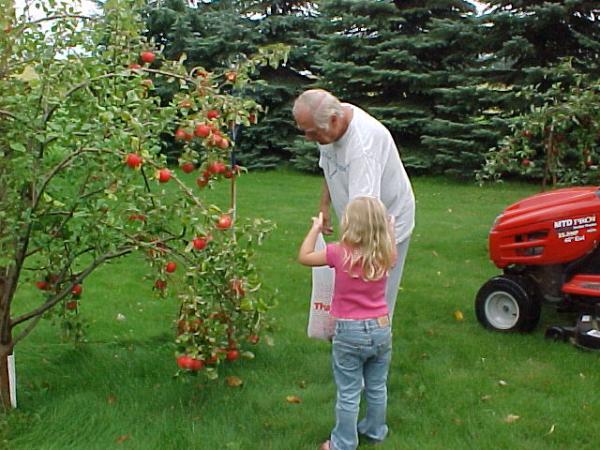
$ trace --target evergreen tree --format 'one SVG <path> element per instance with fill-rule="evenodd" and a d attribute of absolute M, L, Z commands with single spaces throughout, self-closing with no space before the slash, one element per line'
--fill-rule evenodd
<path fill-rule="evenodd" d="M 225 67 L 234 67 L 239 58 L 257 51 L 260 46 L 276 43 L 289 44 L 292 49 L 287 64 L 276 69 L 264 68 L 255 76 L 262 81 L 252 92 L 239 92 L 238 95 L 251 96 L 265 107 L 265 114 L 257 116 L 258 125 L 250 130 L 239 130 L 237 156 L 240 163 L 248 167 L 273 167 L 290 158 L 289 148 L 296 134 L 291 117 L 291 101 L 307 79 L 298 73 L 307 68 L 314 51 L 310 48 L 316 41 L 317 31 L 305 22 L 315 19 L 310 1 L 247 1 L 227 0 L 199 2 L 190 7 L 182 0 L 168 0 L 151 3 L 147 18 L 148 34 L 165 46 L 165 54 L 174 59 L 186 54 L 186 65 L 191 68 L 199 66 L 209 71 Z"/>
<path fill-rule="evenodd" d="M 289 45 L 291 49 L 287 66 L 275 70 L 263 69 L 259 76 L 264 82 L 255 93 L 257 101 L 267 108 L 267 113 L 258 125 L 242 135 L 242 161 L 246 166 L 273 167 L 291 159 L 293 164 L 297 164 L 295 153 L 298 147 L 297 139 L 298 135 L 291 114 L 293 100 L 311 80 L 309 76 L 317 49 L 320 45 L 319 19 L 313 2 L 301 1 L 272 1 L 263 3 L 263 9 L 256 30 L 269 43 L 279 42 Z"/>
<path fill-rule="evenodd" d="M 321 12 L 330 20 L 331 28 L 327 34 L 321 56 L 323 61 L 320 67 L 324 78 L 319 83 L 345 100 L 359 105 L 381 120 L 390 130 L 400 147 L 405 165 L 414 171 L 429 170 L 432 166 L 437 150 L 436 146 L 424 145 L 422 136 L 436 114 L 437 94 L 435 88 L 448 85 L 448 81 L 461 67 L 465 53 L 468 48 L 461 39 L 447 39 L 447 34 L 432 32 L 438 27 L 455 25 L 460 32 L 465 15 L 473 12 L 473 6 L 469 2 L 432 0 L 418 1 L 387 1 L 329 0 L 322 3 Z M 462 28 L 463 34 L 469 30 Z"/>
<path fill-rule="evenodd" d="M 558 82 L 566 92 L 578 77 L 563 77 L 564 71 L 555 69 L 565 57 L 570 57 L 575 69 L 592 74 L 597 81 L 600 53 L 600 34 L 598 2 L 577 0 L 567 1 L 524 0 L 520 1 L 491 0 L 489 13 L 478 19 L 476 46 L 472 49 L 478 58 L 464 61 L 468 64 L 464 79 L 454 77 L 454 83 L 435 90 L 441 96 L 436 117 L 427 128 L 422 142 L 437 147 L 436 164 L 448 171 L 458 172 L 468 176 L 483 163 L 488 149 L 495 148 L 504 137 L 513 133 L 510 128 L 513 118 L 549 101 L 544 93 Z M 454 33 L 454 26 L 448 33 Z"/>
<path fill-rule="evenodd" d="M 582 72 L 598 73 L 600 58 L 600 5 L 599 1 L 581 0 L 521 0 L 517 1 L 497 0 L 490 0 L 491 13 L 485 16 L 486 51 L 493 53 L 496 60 L 505 60 L 507 69 L 503 75 L 504 81 L 517 84 L 552 83 L 544 77 L 549 73 L 544 68 L 555 65 L 561 58 L 573 57 L 576 65 Z"/>

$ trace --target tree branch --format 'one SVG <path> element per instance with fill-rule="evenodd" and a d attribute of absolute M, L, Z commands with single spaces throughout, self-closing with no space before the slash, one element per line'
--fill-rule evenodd
<path fill-rule="evenodd" d="M 11 321 L 11 327 L 40 316 L 58 303 L 71 293 L 73 286 L 80 283 L 91 273 L 97 268 L 109 260 L 121 257 L 135 250 L 135 246 L 127 246 L 111 253 L 107 253 L 96 259 L 84 270 L 77 275 L 63 290 L 37 308 L 16 318 Z M 13 340 L 15 344 L 20 340 L 27 336 L 33 327 L 28 327 Z"/>
<path fill-rule="evenodd" d="M 57 15 L 49 16 L 29 22 L 28 21 L 28 25 L 35 25 L 46 21 L 50 21 L 64 19 L 75 18 L 87 20 L 95 20 L 95 18 L 91 16 L 87 16 L 79 14 L 59 14 Z"/>
<path fill-rule="evenodd" d="M 0 110 L 0 115 L 8 116 L 9 117 L 16 120 L 19 119 L 15 115 L 5 110 Z"/>
<path fill-rule="evenodd" d="M 90 79 L 78 84 L 73 87 L 64 95 L 64 99 L 66 99 L 79 90 L 88 86 L 94 82 L 102 79 L 111 78 L 117 76 L 129 76 L 129 74 L 121 73 L 108 73 Z M 62 106 L 62 103 L 57 103 L 51 108 L 47 111 L 43 118 L 43 123 L 47 123 L 51 117 L 58 108 Z"/>

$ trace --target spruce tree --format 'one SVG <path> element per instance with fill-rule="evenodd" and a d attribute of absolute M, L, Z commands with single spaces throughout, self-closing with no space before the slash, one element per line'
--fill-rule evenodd
<path fill-rule="evenodd" d="M 421 138 L 436 115 L 437 96 L 436 88 L 448 85 L 448 80 L 457 70 L 461 70 L 463 56 L 468 49 L 460 39 L 449 39 L 442 33 L 432 34 L 437 27 L 445 26 L 450 28 L 454 23 L 459 31 L 465 16 L 473 12 L 473 5 L 463 1 L 387 1 L 329 0 L 322 3 L 321 13 L 330 19 L 331 27 L 325 39 L 320 68 L 324 77 L 319 83 L 345 100 L 357 104 L 379 119 L 389 128 L 400 148 L 405 165 L 412 171 L 430 171 L 434 163 L 437 147 L 423 142 Z"/>
<path fill-rule="evenodd" d="M 228 0 L 198 2 L 191 7 L 182 0 L 168 0 L 150 4 L 147 17 L 148 35 L 165 46 L 165 54 L 176 60 L 183 54 L 187 56 L 186 64 L 189 68 L 200 66 L 209 71 L 235 65 L 238 58 L 257 52 L 260 46 L 278 43 L 289 44 L 292 50 L 286 65 L 277 69 L 263 68 L 254 76 L 263 81 L 250 92 L 239 92 L 234 94 L 252 97 L 265 107 L 265 113 L 257 116 L 258 125 L 250 130 L 238 129 L 236 134 L 238 145 L 236 154 L 240 163 L 248 167 L 273 167 L 290 158 L 289 148 L 296 134 L 291 117 L 291 101 L 307 80 L 298 73 L 307 68 L 314 52 L 312 45 L 316 42 L 317 30 L 305 22 L 316 19 L 308 1 L 250 1 Z"/>
<path fill-rule="evenodd" d="M 459 22 L 439 22 L 430 37 L 445 35 L 447 41 L 457 40 L 457 49 L 452 56 L 463 58 L 463 70 L 457 70 L 448 79 L 448 84 L 433 89 L 438 98 L 435 118 L 425 126 L 422 143 L 435 150 L 434 166 L 447 173 L 456 173 L 470 177 L 485 161 L 488 149 L 493 149 L 508 135 L 512 135 L 512 119 L 534 106 L 542 105 L 547 101 L 545 92 L 559 81 L 565 90 L 574 82 L 559 76 L 556 66 L 566 57 L 572 58 L 573 66 L 584 72 L 598 73 L 598 60 L 600 49 L 597 2 L 581 1 L 560 2 L 536 1 L 489 1 L 488 13 L 476 19 L 468 18 Z"/>

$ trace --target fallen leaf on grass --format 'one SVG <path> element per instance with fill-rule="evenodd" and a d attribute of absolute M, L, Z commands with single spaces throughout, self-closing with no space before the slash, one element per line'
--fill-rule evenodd
<path fill-rule="evenodd" d="M 255 358 L 255 354 L 253 352 L 249 351 L 245 351 L 241 353 L 241 357 L 247 359 L 251 360 Z"/>
<path fill-rule="evenodd" d="M 121 435 L 116 439 L 116 443 L 120 444 L 128 440 L 130 436 L 128 435 Z"/>
<path fill-rule="evenodd" d="M 432 255 L 437 257 L 438 255 L 438 254 L 434 249 L 432 252 Z"/>
<path fill-rule="evenodd" d="M 546 434 L 547 435 L 549 435 L 553 433 L 555 429 L 555 424 L 552 424 L 552 425 L 549 430 Z"/>
<path fill-rule="evenodd" d="M 111 394 L 111 395 L 108 396 L 107 400 L 108 404 L 115 404 L 117 400 L 116 396 Z"/>
<path fill-rule="evenodd" d="M 302 401 L 300 397 L 293 395 L 291 395 L 286 397 L 286 400 L 288 403 L 297 404 L 301 403 Z"/>
<path fill-rule="evenodd" d="M 461 310 L 455 310 L 453 314 L 455 320 L 458 321 L 462 321 L 464 320 L 464 316 Z"/>
<path fill-rule="evenodd" d="M 492 399 L 491 395 L 483 395 L 481 398 L 482 401 L 488 401 Z"/>
<path fill-rule="evenodd" d="M 17 75 L 12 75 L 12 77 L 28 83 L 35 80 L 39 80 L 40 76 L 36 71 L 33 65 L 31 64 L 27 66 L 26 66 L 21 74 Z"/>
<path fill-rule="evenodd" d="M 225 378 L 225 380 L 228 386 L 233 387 L 238 387 L 242 385 L 244 383 L 243 382 L 239 377 L 235 376 L 229 376 Z"/>
<path fill-rule="evenodd" d="M 504 380 L 499 380 L 498 383 L 498 385 L 503 386 L 503 387 L 508 385 L 508 383 Z"/>
<path fill-rule="evenodd" d="M 513 423 L 520 419 L 520 416 L 511 414 L 509 414 L 504 418 L 504 422 L 509 424 L 512 423 Z"/>

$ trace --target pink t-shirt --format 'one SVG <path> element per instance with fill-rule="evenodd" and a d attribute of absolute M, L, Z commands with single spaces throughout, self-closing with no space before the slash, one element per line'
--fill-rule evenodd
<path fill-rule="evenodd" d="M 385 291 L 387 276 L 375 281 L 365 281 L 361 277 L 353 278 L 348 274 L 343 266 L 344 260 L 344 249 L 339 243 L 326 245 L 326 259 L 329 266 L 335 269 L 335 286 L 330 312 L 334 318 L 361 320 L 379 317 L 388 313 Z"/>

